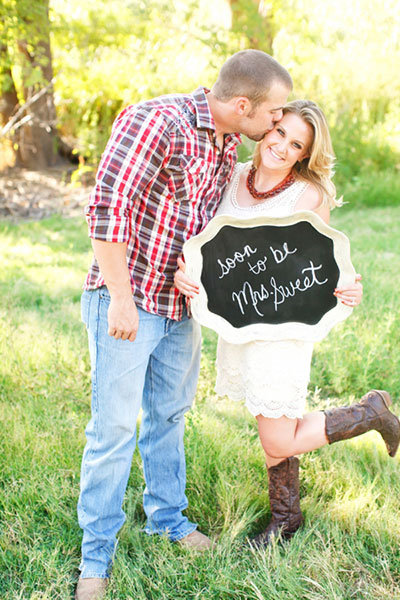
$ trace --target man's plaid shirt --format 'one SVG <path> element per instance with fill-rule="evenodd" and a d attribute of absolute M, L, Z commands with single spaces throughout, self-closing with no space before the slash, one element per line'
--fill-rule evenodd
<path fill-rule="evenodd" d="M 102 157 L 86 213 L 91 238 L 109 242 L 127 242 L 127 259 L 135 302 L 144 310 L 177 320 L 182 318 L 184 298 L 173 286 L 174 275 L 184 242 L 201 231 L 215 213 L 237 158 L 236 147 L 241 140 L 237 134 L 225 135 L 224 147 L 221 153 L 216 143 L 215 126 L 206 98 L 207 90 L 201 87 L 189 95 L 168 95 L 128 107 L 120 113 L 113 126 L 112 134 Z M 95 258 L 85 281 L 85 289 L 90 290 L 105 285 Z"/>

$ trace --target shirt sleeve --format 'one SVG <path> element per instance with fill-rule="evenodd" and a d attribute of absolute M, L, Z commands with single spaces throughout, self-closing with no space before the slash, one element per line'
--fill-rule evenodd
<path fill-rule="evenodd" d="M 114 123 L 112 133 L 101 159 L 96 177 L 96 183 L 90 197 L 89 203 L 85 210 L 89 231 L 89 237 L 109 242 L 126 242 L 129 237 L 129 216 L 135 201 L 156 178 L 168 153 L 170 143 L 166 120 L 159 110 L 150 110 L 143 107 L 130 106 L 119 115 Z"/>

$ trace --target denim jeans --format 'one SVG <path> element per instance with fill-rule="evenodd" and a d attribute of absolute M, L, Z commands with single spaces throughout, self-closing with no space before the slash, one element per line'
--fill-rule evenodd
<path fill-rule="evenodd" d="M 87 440 L 83 455 L 81 473 L 81 491 L 78 506 L 79 523 L 83 531 L 81 577 L 108 577 L 116 545 L 116 536 L 125 521 L 122 505 L 136 443 L 136 423 L 141 406 L 143 410 L 138 444 L 142 459 L 146 486 L 144 491 L 143 504 L 147 519 L 145 530 L 148 534 L 167 534 L 172 541 L 181 539 L 195 530 L 197 526 L 181 514 L 188 504 L 185 493 L 186 471 L 183 441 L 185 413 L 191 406 L 195 392 L 199 369 L 201 336 L 199 326 L 185 315 L 182 321 L 174 321 L 139 309 L 139 327 L 135 342 L 118 340 L 108 335 L 107 309 L 111 298 L 105 286 L 95 291 L 85 291 L 82 296 L 82 318 L 87 327 L 92 370 L 92 417 L 85 431 Z"/>

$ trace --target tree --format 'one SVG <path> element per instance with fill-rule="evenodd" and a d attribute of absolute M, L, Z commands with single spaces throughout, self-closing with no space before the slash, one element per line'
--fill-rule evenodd
<path fill-rule="evenodd" d="M 268 53 L 272 54 L 272 49 L 275 32 L 274 13 L 270 2 L 267 7 L 262 0 L 230 0 L 230 4 L 232 13 L 232 32 L 240 37 L 246 48 L 252 48 L 262 50 Z"/>
<path fill-rule="evenodd" d="M 0 113 L 6 134 L 12 137 L 14 146 L 17 150 L 17 163 L 30 168 L 42 168 L 56 163 L 58 142 L 56 127 L 56 114 L 54 102 L 52 58 L 50 43 L 49 0 L 36 0 L 32 3 L 27 0 L 4 0 L 0 12 L 3 24 L 1 30 L 3 43 L 0 48 L 0 74 L 1 80 Z"/>
<path fill-rule="evenodd" d="M 5 125 L 7 123 L 14 111 L 18 106 L 18 98 L 13 79 L 10 66 L 8 62 L 8 52 L 6 44 L 0 43 L 0 79 L 2 82 L 2 93 L 0 97 L 0 111 L 1 125 Z"/>

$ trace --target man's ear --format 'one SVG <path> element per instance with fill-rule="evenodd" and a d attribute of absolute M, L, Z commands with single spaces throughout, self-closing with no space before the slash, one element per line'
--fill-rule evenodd
<path fill-rule="evenodd" d="M 247 116 L 251 110 L 251 105 L 250 101 L 247 97 L 241 96 L 235 98 L 234 109 L 236 114 L 241 117 Z"/>

